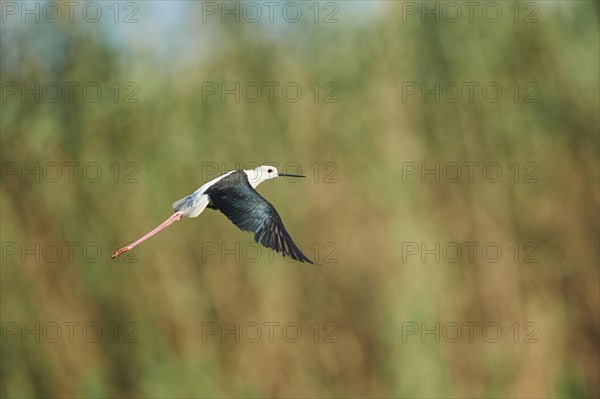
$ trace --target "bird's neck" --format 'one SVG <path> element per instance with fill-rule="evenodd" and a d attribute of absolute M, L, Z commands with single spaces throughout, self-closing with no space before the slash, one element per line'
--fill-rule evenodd
<path fill-rule="evenodd" d="M 264 181 L 264 176 L 262 176 L 254 170 L 244 170 L 244 171 L 248 177 L 249 182 L 252 187 L 252 188 L 256 188 L 258 185 Z"/>

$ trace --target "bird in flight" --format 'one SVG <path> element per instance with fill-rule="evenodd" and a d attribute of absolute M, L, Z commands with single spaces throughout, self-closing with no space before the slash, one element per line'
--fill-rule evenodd
<path fill-rule="evenodd" d="M 254 241 L 264 246 L 300 262 L 315 263 L 306 256 L 302 252 L 294 242 L 287 231 L 279 215 L 273 205 L 260 195 L 255 189 L 261 182 L 283 176 L 302 177 L 306 176 L 280 173 L 272 166 L 261 166 L 252 170 L 238 170 L 230 171 L 208 182 L 191 194 L 173 203 L 174 214 L 154 229 L 136 241 L 116 251 L 110 258 L 114 258 L 125 252 L 129 251 L 183 217 L 194 218 L 200 215 L 207 207 L 221 212 L 242 231 L 254 232 Z"/>

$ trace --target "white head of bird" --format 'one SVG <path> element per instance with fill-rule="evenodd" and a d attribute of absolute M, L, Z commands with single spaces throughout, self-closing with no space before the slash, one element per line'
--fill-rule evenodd
<path fill-rule="evenodd" d="M 284 173 L 279 173 L 276 167 L 268 165 L 264 165 L 250 170 L 245 170 L 246 175 L 247 174 L 249 182 L 254 189 L 260 184 L 265 181 L 285 176 L 294 177 L 305 177 L 301 175 L 286 174 Z"/>

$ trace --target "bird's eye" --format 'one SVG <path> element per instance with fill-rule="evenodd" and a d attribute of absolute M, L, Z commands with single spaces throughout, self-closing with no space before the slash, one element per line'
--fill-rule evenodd
<path fill-rule="evenodd" d="M 268 169 L 268 173 L 272 173 L 274 171 L 272 169 Z"/>

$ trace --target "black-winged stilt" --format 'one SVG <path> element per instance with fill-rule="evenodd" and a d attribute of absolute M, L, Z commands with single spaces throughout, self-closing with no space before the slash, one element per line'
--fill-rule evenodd
<path fill-rule="evenodd" d="M 291 238 L 275 208 L 254 189 L 264 181 L 284 176 L 297 177 L 306 177 L 301 175 L 279 173 L 274 166 L 261 166 L 253 170 L 234 170 L 227 173 L 206 183 L 193 193 L 173 203 L 174 214 L 150 232 L 136 241 L 120 249 L 113 254 L 112 259 L 130 250 L 180 219 L 184 217 L 193 218 L 201 214 L 206 207 L 219 210 L 242 231 L 253 232 L 255 241 L 268 248 L 299 261 L 314 264 L 309 258 L 305 256 Z"/>

